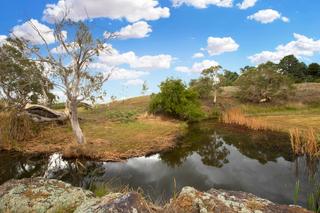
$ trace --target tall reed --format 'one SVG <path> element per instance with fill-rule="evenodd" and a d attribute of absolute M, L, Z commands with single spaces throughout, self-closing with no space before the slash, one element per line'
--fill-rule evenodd
<path fill-rule="evenodd" d="M 290 138 L 292 149 L 295 154 L 300 155 L 306 154 L 312 157 L 320 157 L 320 147 L 318 135 L 314 128 L 310 128 L 306 130 L 301 129 L 297 128 L 292 128 L 294 129 L 289 129 L 288 133 Z M 224 112 L 221 117 L 222 122 L 229 124 L 234 124 L 244 126 L 254 130 L 265 130 L 280 131 L 280 128 L 267 122 L 260 118 L 256 118 L 245 115 L 242 110 L 237 108 L 233 108 Z"/>

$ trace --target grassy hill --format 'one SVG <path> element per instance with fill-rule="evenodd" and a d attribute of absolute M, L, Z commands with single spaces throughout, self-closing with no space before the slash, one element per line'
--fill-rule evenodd
<path fill-rule="evenodd" d="M 98 105 L 92 109 L 87 110 L 83 108 L 78 109 L 81 119 L 81 125 L 87 140 L 86 144 L 79 146 L 74 140 L 70 125 L 53 125 L 47 126 L 35 137 L 28 141 L 21 142 L 17 143 L 1 144 L 1 149 L 13 149 L 31 153 L 48 153 L 61 152 L 66 157 L 85 157 L 99 160 L 110 161 L 117 161 L 137 156 L 141 156 L 165 150 L 174 146 L 176 142 L 176 138 L 181 134 L 185 128 L 185 124 L 182 122 L 165 118 L 146 115 L 149 100 L 148 96 L 129 99 L 122 101 L 117 101 L 110 104 Z"/>

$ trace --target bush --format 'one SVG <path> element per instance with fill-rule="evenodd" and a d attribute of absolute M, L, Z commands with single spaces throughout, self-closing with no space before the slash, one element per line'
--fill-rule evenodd
<path fill-rule="evenodd" d="M 160 93 L 151 95 L 151 101 L 149 106 L 149 110 L 151 113 L 168 115 L 177 118 L 190 121 L 194 121 L 198 120 L 203 117 L 203 113 L 200 107 L 200 104 L 198 100 L 198 94 L 194 90 L 188 89 L 186 85 L 179 79 L 168 79 L 160 84 Z"/>
<path fill-rule="evenodd" d="M 256 68 L 251 68 L 244 72 L 239 78 L 236 83 L 239 87 L 239 91 L 237 95 L 242 101 L 255 102 L 257 103 L 262 102 L 272 102 L 272 101 L 285 99 L 294 92 L 294 88 L 292 82 L 289 77 L 278 72 L 276 68 L 272 64 L 266 63 L 261 65 Z"/>

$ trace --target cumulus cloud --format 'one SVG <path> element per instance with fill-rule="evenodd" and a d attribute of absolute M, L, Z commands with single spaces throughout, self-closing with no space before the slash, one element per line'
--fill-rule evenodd
<path fill-rule="evenodd" d="M 131 86 L 138 86 L 143 85 L 144 81 L 140 79 L 131 79 L 133 80 L 129 80 L 124 83 L 124 85 Z"/>
<path fill-rule="evenodd" d="M 170 16 L 169 8 L 159 6 L 159 2 L 156 0 L 118 0 L 114 1 L 108 0 L 97 0 L 93 1 L 85 0 L 59 0 L 57 4 L 47 4 L 45 9 L 43 13 L 43 19 L 50 23 L 53 23 L 62 19 L 68 10 L 67 17 L 74 21 L 77 21 L 95 18 L 125 19 L 130 22 L 136 22 L 143 19 L 146 20 L 156 20 L 161 18 L 165 18 Z"/>
<path fill-rule="evenodd" d="M 203 58 L 204 56 L 204 54 L 200 52 L 196 53 L 191 57 L 194 58 Z"/>
<path fill-rule="evenodd" d="M 54 43 L 55 39 L 54 34 L 52 29 L 45 25 L 40 23 L 38 20 L 32 19 L 20 25 L 13 27 L 12 32 L 12 36 L 13 36 L 30 41 L 33 44 L 43 44 L 45 43 L 39 35 L 37 31 L 39 31 L 44 38 L 48 44 Z M 65 35 L 66 37 L 66 32 Z"/>
<path fill-rule="evenodd" d="M 211 5 L 214 5 L 220 7 L 232 7 L 233 5 L 233 0 L 172 0 L 173 4 L 174 7 L 178 7 L 184 4 L 189 5 L 187 6 L 192 6 L 196 8 L 202 9 L 206 8 Z"/>
<path fill-rule="evenodd" d="M 290 42 L 286 44 L 282 44 L 276 47 L 275 51 L 263 51 L 260 53 L 253 55 L 249 57 L 250 61 L 255 64 L 266 63 L 264 62 L 271 61 L 277 63 L 285 56 L 293 54 L 297 57 L 310 57 L 314 55 L 316 53 L 320 53 L 320 40 L 316 40 L 312 39 L 300 34 L 294 33 L 294 36 L 295 40 Z"/>
<path fill-rule="evenodd" d="M 238 3 L 237 5 L 239 8 L 240 9 L 244 10 L 254 6 L 258 0 L 243 0 L 243 1 L 242 3 Z"/>
<path fill-rule="evenodd" d="M 289 18 L 286 17 L 281 15 L 282 14 L 277 11 L 272 9 L 264 9 L 266 10 L 261 10 L 252 15 L 248 16 L 247 18 L 251 20 L 254 20 L 261 23 L 266 24 L 271 23 L 278 19 L 282 20 L 284 22 L 289 22 Z"/>
<path fill-rule="evenodd" d="M 213 60 L 204 60 L 201 62 L 196 62 L 191 66 L 193 67 L 179 66 L 174 69 L 179 72 L 188 73 L 201 73 L 203 70 L 208 68 L 212 66 L 218 66 L 219 64 L 219 63 Z"/>
<path fill-rule="evenodd" d="M 120 31 L 115 33 L 119 39 L 136 39 L 148 37 L 152 31 L 151 27 L 147 22 L 143 21 L 139 21 L 131 25 L 129 25 L 120 29 Z M 105 34 L 106 38 L 109 34 L 107 31 Z"/>
<path fill-rule="evenodd" d="M 6 42 L 7 36 L 5 35 L 0 35 L 0 46 Z"/>
<path fill-rule="evenodd" d="M 219 55 L 225 52 L 233 52 L 238 50 L 239 46 L 231 37 L 221 37 L 223 38 L 215 37 L 209 37 L 207 40 L 207 47 L 206 49 L 211 56 L 215 55 Z"/>
<path fill-rule="evenodd" d="M 170 55 L 164 54 L 156 55 L 152 55 L 138 56 L 132 51 L 127 52 L 123 53 L 120 53 L 115 49 L 111 47 L 111 53 L 105 54 L 102 53 L 99 57 L 99 61 L 106 64 L 110 66 L 117 66 L 121 65 L 126 64 L 130 66 L 130 68 L 136 69 L 151 70 L 164 69 L 168 69 L 171 67 L 171 63 L 173 59 L 174 58 Z"/>
<path fill-rule="evenodd" d="M 131 69 L 127 69 L 118 67 L 112 67 L 104 63 L 96 62 L 90 64 L 90 68 L 98 70 L 104 73 L 106 76 L 109 75 L 111 80 L 124 80 L 137 79 L 143 76 L 148 75 L 149 75 L 149 72 L 135 70 Z"/>

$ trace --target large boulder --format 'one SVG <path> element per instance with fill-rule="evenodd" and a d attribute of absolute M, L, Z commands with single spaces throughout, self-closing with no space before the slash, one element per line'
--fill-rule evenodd
<path fill-rule="evenodd" d="M 13 212 L 18 213 L 37 212 L 35 213 L 56 212 L 72 212 L 81 204 L 85 201 L 93 198 L 95 196 L 90 192 L 77 187 L 74 187 L 69 184 L 57 180 L 38 178 L 31 178 L 33 179 L 12 180 L 0 186 L 0 213 Z"/>
<path fill-rule="evenodd" d="M 201 192 L 191 187 L 184 187 L 178 197 L 172 200 L 163 210 L 163 212 L 170 213 L 178 213 L 182 212 L 195 213 L 259 213 L 312 213 L 312 212 L 297 206 L 279 205 L 272 202 L 255 196 L 249 193 L 241 192 L 229 191 L 212 189 L 207 192 Z"/>
<path fill-rule="evenodd" d="M 116 213 L 128 213 L 151 212 L 156 212 L 158 208 L 148 202 L 139 194 L 135 192 L 130 192 L 125 194 L 119 193 L 111 193 L 105 196 L 100 199 L 96 199 L 85 202 L 79 207 L 76 209 L 75 213 L 84 213 L 82 212 L 91 213 L 105 213 L 109 212 Z"/>

